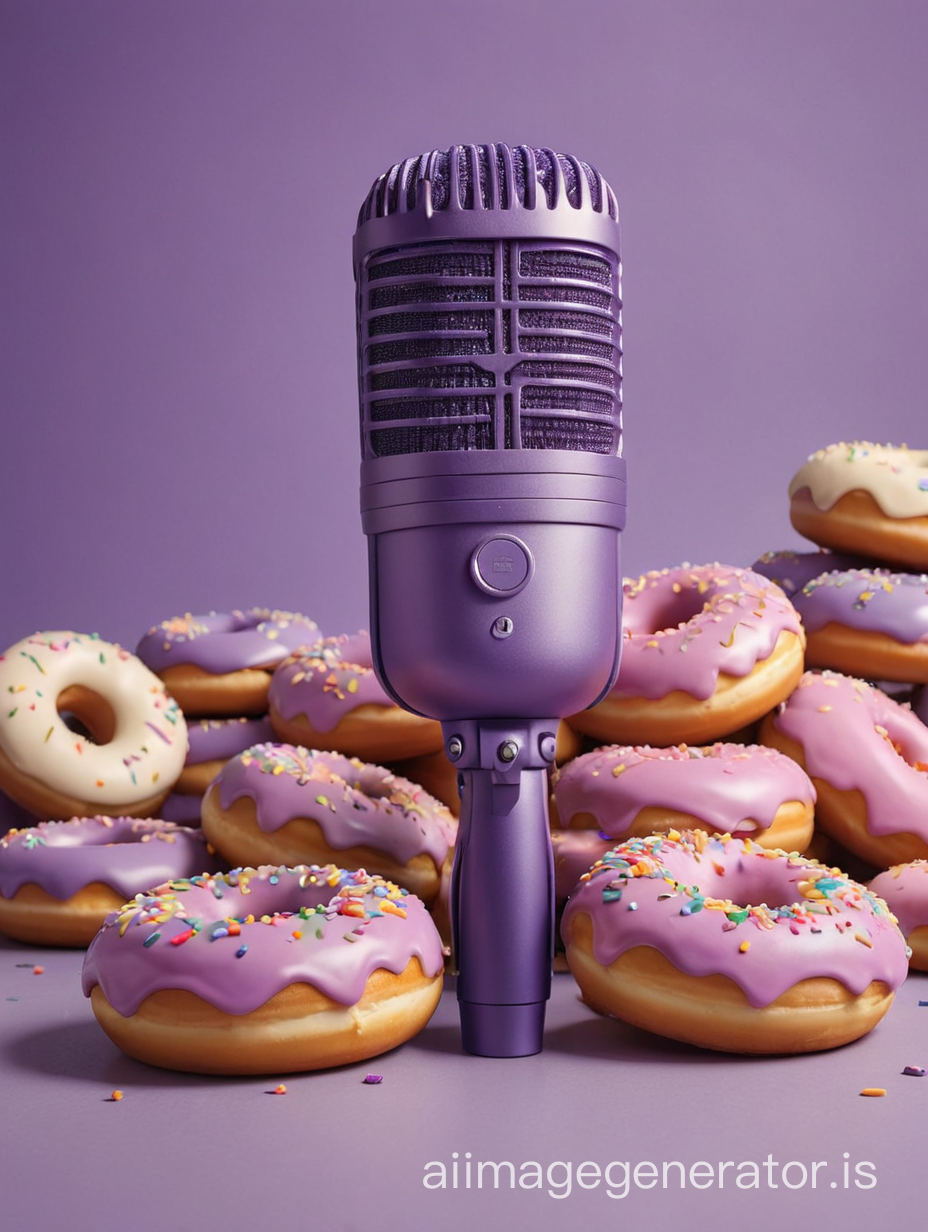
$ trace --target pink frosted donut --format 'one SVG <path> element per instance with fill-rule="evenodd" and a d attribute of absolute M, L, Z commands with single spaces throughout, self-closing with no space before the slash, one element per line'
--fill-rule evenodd
<path fill-rule="evenodd" d="M 373 672 L 370 636 L 362 630 L 356 634 L 320 639 L 287 658 L 274 672 L 269 695 L 269 709 L 274 729 L 280 739 L 305 747 L 331 750 L 362 758 L 389 761 L 416 757 L 443 749 L 441 724 L 399 707 L 384 691 Z"/>
<path fill-rule="evenodd" d="M 186 715 L 210 717 L 265 714 L 271 672 L 290 652 L 320 636 L 316 622 L 300 614 L 253 607 L 245 611 L 176 617 L 152 627 L 140 640 L 136 653 L 143 662 L 162 679 Z"/>
<path fill-rule="evenodd" d="M 749 835 L 761 846 L 803 850 L 812 838 L 815 791 L 807 775 L 792 759 L 768 747 L 721 743 L 706 747 L 673 746 L 668 749 L 611 745 L 583 755 L 556 772 L 553 789 L 557 815 L 563 828 L 598 829 L 615 840 L 681 827 Z"/>
<path fill-rule="evenodd" d="M 654 571 L 624 585 L 622 658 L 617 682 L 605 700 L 569 720 L 573 727 L 600 740 L 670 746 L 679 743 L 708 744 L 757 720 L 792 691 L 802 673 L 804 637 L 798 615 L 779 587 L 751 571 L 717 564 Z"/>
<path fill-rule="evenodd" d="M 566 906 L 562 927 L 570 966 L 589 1003 L 630 1023 L 668 1037 L 719 1050 L 748 1053 L 809 1052 L 837 1046 L 864 1035 L 883 1017 L 907 972 L 907 946 L 890 910 L 878 897 L 840 872 L 804 858 L 766 850 L 747 839 L 672 831 L 666 835 L 632 839 L 614 849 L 586 875 Z"/>
<path fill-rule="evenodd" d="M 871 569 L 852 569 L 825 573 L 807 583 L 792 599 L 807 634 L 806 666 L 812 668 L 829 668 L 868 679 L 911 683 L 928 681 L 928 575 L 903 574 Z"/>
<path fill-rule="evenodd" d="M 205 795 L 202 808 L 202 825 L 208 839 L 232 863 L 325 863 L 333 853 L 341 863 L 373 871 L 407 887 L 428 903 L 438 894 L 442 869 L 456 836 L 456 824 L 448 809 L 414 784 L 380 767 L 334 753 L 314 751 L 284 744 L 259 744 L 228 762 Z"/>
<path fill-rule="evenodd" d="M 443 954 L 436 928 L 420 901 L 399 887 L 361 871 L 351 872 L 331 866 L 240 869 L 221 875 L 175 880 L 140 895 L 109 917 L 87 952 L 82 973 L 83 988 L 103 1029 L 125 1053 L 151 1064 L 186 1071 L 227 1074 L 278 1073 L 318 1069 L 368 1058 L 401 1044 L 426 1024 L 442 994 Z"/>
<path fill-rule="evenodd" d="M 87 946 L 108 914 L 138 892 L 169 878 L 214 871 L 220 866 L 201 832 L 160 820 L 101 816 L 43 823 L 29 828 L 10 831 L 0 842 L 0 930 L 15 939 L 48 945 Z"/>
<path fill-rule="evenodd" d="M 174 790 L 180 794 L 202 797 L 210 784 L 228 760 L 256 744 L 275 739 L 268 715 L 257 718 L 238 717 L 234 718 L 188 720 L 188 752 L 184 768 Z"/>
<path fill-rule="evenodd" d="M 918 860 L 904 864 L 896 865 L 881 873 L 868 884 L 871 892 L 883 898 L 895 916 L 911 950 L 910 966 L 917 970 L 928 971 L 928 860 Z"/>
<path fill-rule="evenodd" d="M 892 700 L 874 686 L 832 671 L 807 672 L 788 701 L 762 721 L 759 740 L 788 754 L 806 770 L 817 790 L 816 821 L 820 828 L 857 856 L 878 868 L 928 857 L 928 728 L 907 708 Z"/>

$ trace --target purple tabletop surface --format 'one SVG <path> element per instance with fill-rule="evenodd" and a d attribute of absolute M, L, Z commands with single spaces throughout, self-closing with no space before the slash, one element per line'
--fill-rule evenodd
<path fill-rule="evenodd" d="M 370 1227 L 374 1210 L 392 1227 L 547 1231 L 580 1226 L 648 1227 L 731 1226 L 756 1228 L 885 1226 L 915 1232 L 925 1211 L 920 1175 L 928 1116 L 928 1078 L 904 1075 L 904 1067 L 928 1065 L 928 978 L 910 975 L 882 1024 L 863 1040 L 827 1054 L 760 1059 L 717 1054 L 666 1041 L 598 1016 L 580 1002 L 572 976 L 556 975 L 542 1055 L 515 1060 L 477 1058 L 460 1053 L 454 988 L 448 987 L 435 1017 L 421 1034 L 389 1055 L 317 1074 L 225 1079 L 160 1071 L 125 1057 L 99 1029 L 80 990 L 81 953 L 37 949 L 0 940 L 0 1048 L 4 1114 L 0 1124 L 0 1176 L 5 1228 L 43 1232 L 68 1225 L 83 1232 L 115 1232 L 157 1210 L 181 1228 L 326 1227 L 342 1232 Z M 517 1188 L 504 1168 L 498 1189 L 489 1163 L 513 1162 Z M 885 1087 L 885 1098 L 862 1097 L 864 1087 Z M 756 1174 L 759 1187 L 739 1188 Z"/>
<path fill-rule="evenodd" d="M 925 448 L 928 113 L 928 5 L 866 0 L 667 0 L 651 5 L 624 0 L 470 0 L 464 7 L 427 0 L 345 0 L 337 6 L 276 0 L 0 0 L 0 269 L 0 404 L 3 408 L 0 567 L 0 650 L 39 629 L 74 628 L 131 646 L 165 614 L 263 606 L 307 613 L 328 636 L 368 626 L 366 549 L 358 510 L 358 413 L 351 241 L 358 209 L 374 178 L 396 160 L 455 142 L 523 142 L 569 152 L 597 166 L 617 191 L 622 229 L 628 525 L 622 540 L 624 573 L 716 560 L 746 567 L 767 549 L 812 550 L 789 525 L 786 485 L 811 452 L 838 440 L 871 439 Z M 344 1070 L 284 1080 L 211 1080 L 157 1072 L 125 1059 L 98 1029 L 77 986 L 81 955 L 0 944 L 0 1224 L 14 1232 L 116 1232 L 139 1220 L 179 1228 L 502 1229 L 715 1227 L 882 1227 L 911 1232 L 923 1226 L 928 1078 L 901 1076 L 903 1066 L 928 1063 L 928 978 L 909 978 L 886 1021 L 869 1037 L 836 1053 L 758 1061 L 701 1053 L 603 1021 L 579 1004 L 570 978 L 556 977 L 544 1053 L 513 1062 L 461 1056 L 451 993 L 424 1034 L 388 1057 Z M 576 1183 L 580 1163 L 757 1161 L 819 1167 L 817 1188 L 748 1188 L 639 1189 L 620 1199 Z M 539 1190 L 425 1189 L 429 1163 L 451 1164 L 537 1161 L 553 1179 Z M 876 1187 L 856 1189 L 853 1165 L 870 1161 Z M 863 1086 L 886 1087 L 886 1098 L 860 1098 Z"/>

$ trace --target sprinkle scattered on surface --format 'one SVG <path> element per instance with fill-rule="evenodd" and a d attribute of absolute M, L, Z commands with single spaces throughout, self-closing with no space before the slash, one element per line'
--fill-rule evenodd
<path fill-rule="evenodd" d="M 926 1068 L 918 1066 L 908 1065 L 903 1068 L 902 1074 L 910 1076 L 925 1076 L 928 1071 Z"/>
<path fill-rule="evenodd" d="M 863 1096 L 872 1097 L 881 1097 L 887 1094 L 886 1088 L 870 1087 L 866 1087 L 861 1090 L 860 1094 Z"/>
<path fill-rule="evenodd" d="M 121 1101 L 124 1097 L 124 1093 L 122 1090 L 116 1089 L 111 1094 L 109 1098 L 111 1102 L 117 1102 Z"/>
<path fill-rule="evenodd" d="M 383 1075 L 368 1073 L 363 1080 L 364 1084 L 373 1085 L 380 1084 L 383 1080 Z"/>
<path fill-rule="evenodd" d="M 287 1088 L 285 1084 L 281 1083 L 276 1086 L 271 1094 L 279 1095 L 283 1095 L 287 1094 Z"/>

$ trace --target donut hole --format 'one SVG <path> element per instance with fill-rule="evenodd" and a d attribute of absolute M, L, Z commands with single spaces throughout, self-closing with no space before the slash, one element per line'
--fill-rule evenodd
<path fill-rule="evenodd" d="M 879 736 L 887 741 L 898 756 L 915 769 L 921 771 L 928 771 L 928 753 L 924 742 L 917 743 L 911 739 L 911 733 L 901 724 L 896 724 L 894 715 L 882 715 L 883 723 L 875 724 L 874 730 Z"/>
<path fill-rule="evenodd" d="M 741 909 L 764 906 L 771 910 L 788 907 L 805 899 L 799 883 L 809 880 L 808 868 L 800 866 L 790 870 L 789 877 L 785 879 L 783 869 L 775 867 L 775 863 L 765 858 L 746 860 L 741 868 L 724 870 L 724 865 L 702 871 L 699 880 L 699 890 L 704 896 L 731 900 L 734 906 Z"/>
<path fill-rule="evenodd" d="M 651 596 L 652 602 L 647 611 L 641 613 L 645 618 L 645 625 L 638 632 L 655 632 L 675 629 L 690 622 L 704 612 L 712 597 L 711 592 L 700 590 L 697 584 L 674 593 L 662 587 Z M 628 611 L 629 619 L 633 619 L 634 611 Z"/>
<path fill-rule="evenodd" d="M 57 698 L 56 707 L 59 715 L 69 729 L 98 745 L 108 744 L 113 739 L 116 729 L 116 715 L 108 700 L 87 686 L 73 685 L 64 689 Z"/>

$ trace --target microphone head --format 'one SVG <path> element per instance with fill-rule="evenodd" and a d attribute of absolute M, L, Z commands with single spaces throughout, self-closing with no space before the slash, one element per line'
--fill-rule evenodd
<path fill-rule="evenodd" d="M 362 454 L 364 460 L 443 451 L 560 450 L 617 456 L 621 454 L 621 360 L 619 224 L 615 193 L 591 165 L 548 149 L 493 144 L 452 146 L 397 163 L 375 181 L 360 211 L 353 250 L 357 285 Z"/>

